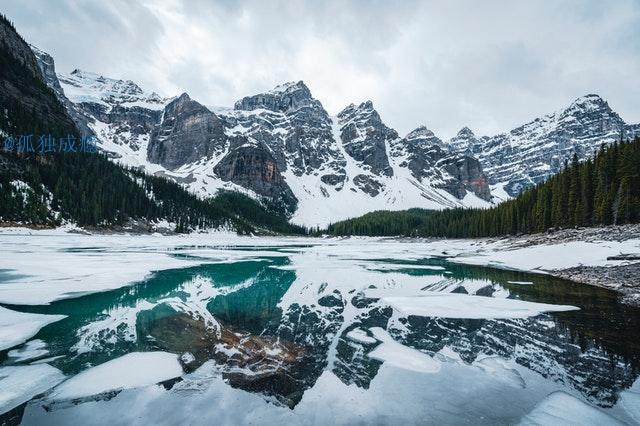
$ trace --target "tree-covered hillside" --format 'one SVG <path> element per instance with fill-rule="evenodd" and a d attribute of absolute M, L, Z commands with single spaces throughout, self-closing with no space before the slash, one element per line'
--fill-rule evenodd
<path fill-rule="evenodd" d="M 136 169 L 127 169 L 115 164 L 100 154 L 60 153 L 45 155 L 24 155 L 0 153 L 0 222 L 19 223 L 31 225 L 55 226 L 66 220 L 82 226 L 92 227 L 122 225 L 131 220 L 150 222 L 165 220 L 175 224 L 175 231 L 182 232 L 197 229 L 225 227 L 245 233 L 263 230 L 286 233 L 305 233 L 306 229 L 288 224 L 286 217 L 275 214 L 254 200 L 241 194 L 225 192 L 210 200 L 201 199 L 185 190 L 178 184 L 165 178 L 150 176 Z"/>
<path fill-rule="evenodd" d="M 545 182 L 524 192 L 516 198 L 489 209 L 455 209 L 440 211 L 413 209 L 397 212 L 381 211 L 368 214 L 358 218 L 343 221 L 329 226 L 327 233 L 340 235 L 459 237 L 481 237 L 511 234 L 543 232 L 550 228 L 635 223 L 640 221 L 640 138 L 603 147 L 594 159 L 579 163 L 576 158 L 566 164 L 565 169 Z"/>

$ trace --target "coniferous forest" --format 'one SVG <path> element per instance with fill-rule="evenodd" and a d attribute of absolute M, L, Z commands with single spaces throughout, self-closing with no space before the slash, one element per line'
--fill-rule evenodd
<path fill-rule="evenodd" d="M 304 228 L 288 224 L 287 218 L 273 213 L 256 201 L 243 194 L 224 192 L 209 200 L 202 199 L 188 192 L 178 184 L 165 178 L 152 176 L 135 169 L 124 168 L 110 161 L 103 154 L 59 153 L 48 155 L 23 155 L 0 153 L 0 222 L 21 223 L 30 225 L 55 226 L 67 221 L 89 227 L 121 225 L 132 219 L 149 222 L 163 220 L 174 223 L 177 232 L 225 226 L 243 233 L 255 232 L 257 227 L 284 233 L 306 233 Z"/>
<path fill-rule="evenodd" d="M 553 228 L 565 228 L 634 223 L 640 222 L 640 138 L 633 141 L 621 142 L 602 147 L 594 159 L 578 163 L 577 156 L 566 162 L 564 170 L 543 183 L 524 191 L 517 197 L 489 209 L 455 209 L 439 211 L 416 209 L 395 212 L 387 211 L 372 212 L 361 217 L 338 222 L 329 226 L 327 232 L 336 235 L 407 236 L 468 238 L 543 232 Z"/>

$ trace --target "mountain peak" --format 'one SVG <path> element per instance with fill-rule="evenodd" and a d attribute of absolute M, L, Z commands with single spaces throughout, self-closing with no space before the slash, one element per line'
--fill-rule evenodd
<path fill-rule="evenodd" d="M 576 99 L 570 104 L 567 110 L 576 110 L 576 109 L 589 111 L 600 110 L 611 110 L 608 104 L 603 98 L 596 94 L 587 94 Z"/>
<path fill-rule="evenodd" d="M 310 93 L 309 89 L 302 80 L 298 80 L 300 81 L 294 82 L 295 81 L 288 82 L 278 85 L 267 93 L 275 94 L 286 93 L 297 91 L 300 90 L 305 91 Z"/>
<path fill-rule="evenodd" d="M 302 107 L 318 107 L 322 109 L 321 103 L 313 98 L 311 92 L 304 82 L 301 80 L 296 82 L 287 82 L 279 85 L 269 91 L 245 97 L 235 103 L 234 109 L 249 111 L 262 108 L 283 113 L 289 113 L 296 111 Z"/>
<path fill-rule="evenodd" d="M 180 102 L 184 102 L 189 101 L 191 100 L 190 96 L 185 92 L 183 92 L 176 100 Z"/>
<path fill-rule="evenodd" d="M 435 145 L 442 146 L 442 140 L 435 135 L 434 132 L 429 129 L 425 126 L 421 125 L 407 134 L 404 139 L 408 142 L 412 144 L 421 146 L 426 148 Z"/>
<path fill-rule="evenodd" d="M 406 140 L 422 139 L 435 137 L 435 134 L 429 129 L 424 125 L 420 125 L 420 126 L 410 132 L 406 135 Z"/>
<path fill-rule="evenodd" d="M 112 105 L 126 104 L 144 107 L 150 109 L 161 109 L 166 101 L 155 92 L 146 92 L 139 86 L 131 80 L 126 80 L 111 78 L 95 73 L 86 71 L 76 68 L 69 74 L 59 74 L 58 78 L 66 96 L 74 103 L 95 103 L 105 105 Z"/>
<path fill-rule="evenodd" d="M 471 129 L 469 127 L 465 126 L 457 133 L 456 137 L 464 137 L 466 138 L 471 137 L 475 137 L 475 135 Z"/>

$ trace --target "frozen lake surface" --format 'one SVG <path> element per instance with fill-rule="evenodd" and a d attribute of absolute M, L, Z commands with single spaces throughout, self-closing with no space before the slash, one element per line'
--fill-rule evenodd
<path fill-rule="evenodd" d="M 18 232 L 0 234 L 0 409 L 1 419 L 29 425 L 224 424 L 554 424 L 573 420 L 576 424 L 640 424 L 640 309 L 621 304 L 616 292 L 563 281 L 538 272 L 561 262 L 559 247 L 503 252 L 498 245 L 467 240 L 422 242 L 370 239 L 241 238 L 232 235 L 150 236 L 91 236 L 38 231 L 30 235 Z M 574 244 L 564 262 L 603 263 L 609 253 L 625 249 L 611 243 L 594 248 Z"/>

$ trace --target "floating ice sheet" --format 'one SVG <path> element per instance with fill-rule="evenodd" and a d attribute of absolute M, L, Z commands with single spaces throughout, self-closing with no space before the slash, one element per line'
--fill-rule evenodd
<path fill-rule="evenodd" d="M 0 351 L 19 345 L 35 335 L 42 328 L 48 324 L 58 321 L 66 317 L 63 315 L 47 315 L 18 312 L 0 307 Z"/>
<path fill-rule="evenodd" d="M 51 399 L 62 400 L 80 398 L 98 394 L 109 391 L 139 387 L 153 384 L 174 378 L 182 375 L 183 371 L 178 359 L 177 355 L 165 352 L 133 352 L 84 371 L 61 384 L 53 392 Z"/>
<path fill-rule="evenodd" d="M 57 369 L 47 364 L 38 364 L 40 365 L 0 367 L 0 414 L 4 413 L 29 400 L 35 396 L 46 391 L 57 384 L 64 379 L 64 375 Z"/>
<path fill-rule="evenodd" d="M 566 425 L 587 426 L 600 426 L 605 425 L 610 426 L 625 425 L 613 417 L 582 401 L 562 391 L 558 391 L 553 393 L 542 401 L 526 416 L 520 421 L 520 426 L 562 426 Z"/>
<path fill-rule="evenodd" d="M 381 300 L 404 315 L 447 318 L 470 319 L 494 319 L 525 318 L 538 315 L 544 312 L 553 312 L 579 310 L 576 306 L 547 304 L 523 301 L 515 299 L 496 298 L 453 293 L 434 293 L 426 295 L 407 297 L 385 297 Z"/>
<path fill-rule="evenodd" d="M 441 363 L 427 354 L 396 342 L 384 329 L 377 327 L 369 329 L 375 337 L 382 343 L 367 355 L 371 358 L 378 360 L 399 368 L 425 373 L 435 373 L 441 370 Z"/>

